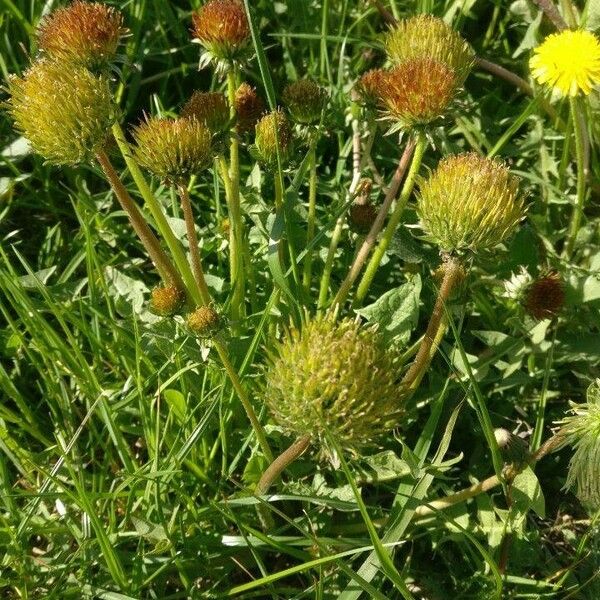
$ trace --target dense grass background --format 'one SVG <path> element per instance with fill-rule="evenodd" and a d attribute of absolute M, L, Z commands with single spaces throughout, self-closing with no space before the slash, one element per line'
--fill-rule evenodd
<path fill-rule="evenodd" d="M 490 457 L 473 405 L 472 390 L 481 390 L 495 426 L 530 434 L 538 420 L 546 438 L 553 420 L 565 416 L 569 400 L 581 401 L 590 382 L 600 375 L 600 261 L 596 147 L 591 144 L 591 194 L 573 265 L 562 263 L 555 254 L 565 234 L 575 176 L 567 105 L 554 106 L 563 119 L 549 118 L 530 97 L 485 71 L 476 69 L 467 82 L 461 109 L 436 132 L 436 147 L 426 152 L 426 166 L 434 166 L 441 155 L 466 149 L 503 156 L 523 179 L 531 202 L 529 219 L 506 250 L 480 260 L 463 291 L 466 302 L 454 315 L 461 342 L 451 332 L 398 430 L 373 457 L 356 457 L 345 472 L 302 458 L 285 477 L 286 484 L 269 504 L 276 526 L 263 532 L 250 490 L 265 465 L 238 403 L 217 363 L 174 322 L 158 320 L 147 311 L 146 300 L 157 278 L 95 167 L 56 170 L 28 152 L 2 111 L 0 126 L 0 592 L 6 598 L 206 598 L 233 595 L 249 598 L 334 598 L 350 581 L 368 597 L 395 598 L 401 594 L 384 575 L 357 579 L 356 572 L 373 546 L 347 477 L 361 486 L 371 524 L 379 530 L 396 500 L 404 517 L 395 534 L 395 563 L 416 598 L 599 598 L 599 530 L 570 493 L 562 492 L 570 451 L 551 456 L 537 470 L 546 505 L 507 507 L 500 491 L 410 525 L 414 500 L 451 493 L 493 472 Z M 373 4 L 358 0 L 260 0 L 251 3 L 277 95 L 288 81 L 308 74 L 329 88 L 328 136 L 319 143 L 319 252 L 314 270 L 320 272 L 333 223 L 344 202 L 351 175 L 351 132 L 347 118 L 350 88 L 359 74 L 384 62 L 376 38 L 386 25 Z M 117 2 L 129 27 L 120 103 L 127 122 L 135 123 L 143 114 L 177 110 L 194 89 L 219 89 L 223 83 L 208 70 L 197 72 L 198 47 L 190 43 L 190 14 L 199 2 L 152 0 Z M 552 29 L 532 3 L 496 1 L 391 0 L 386 6 L 396 17 L 430 11 L 451 21 L 481 55 L 527 78 L 528 49 Z M 260 409 L 261 367 L 271 319 L 286 320 L 299 307 L 276 301 L 265 252 L 272 191 L 246 152 L 243 160 L 244 204 L 253 221 L 252 250 L 257 267 L 250 315 L 240 336 L 227 341 Z M 568 281 L 568 304 L 559 322 L 533 324 L 503 296 L 503 282 L 523 264 L 533 273 L 557 267 Z M 421 320 L 412 341 L 421 333 L 435 295 L 436 250 L 414 239 L 419 231 L 404 227 L 371 289 L 371 301 L 418 273 L 423 281 Z M 0 67 L 3 77 L 24 71 L 35 50 L 34 30 L 42 15 L 63 3 L 48 1 L 0 0 Z M 202 176 L 192 189 L 210 282 L 219 302 L 226 302 L 226 258 L 218 177 Z M 391 177 L 401 150 L 396 136 L 378 136 L 372 156 L 385 181 Z M 356 239 L 349 230 L 345 232 L 332 279 L 337 286 L 351 262 Z M 264 94 L 265 83 L 254 60 L 244 76 Z M 157 188 L 165 207 L 178 219 L 178 204 L 167 189 Z M 598 122 L 593 95 L 588 117 L 593 142 Z M 464 378 L 459 346 L 467 353 L 473 373 Z M 272 427 L 273 446 L 283 449 L 288 442 Z M 593 2 L 586 13 L 593 27 Z M 411 460 L 422 466 L 406 472 Z M 407 223 L 417 222 L 412 208 Z"/>

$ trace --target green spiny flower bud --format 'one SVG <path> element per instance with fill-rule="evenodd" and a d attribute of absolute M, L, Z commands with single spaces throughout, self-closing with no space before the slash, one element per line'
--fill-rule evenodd
<path fill-rule="evenodd" d="M 50 57 L 63 61 L 74 62 L 91 68 L 104 66 L 114 58 L 121 38 L 127 32 L 123 26 L 123 18 L 120 12 L 114 8 L 101 3 L 76 0 L 67 7 L 60 8 L 44 18 L 38 30 L 38 44 L 43 53 Z"/>
<path fill-rule="evenodd" d="M 283 101 L 293 119 L 300 124 L 314 124 L 319 122 L 323 111 L 327 102 L 327 93 L 325 89 L 312 80 L 304 79 L 290 84 L 283 90 Z"/>
<path fill-rule="evenodd" d="M 102 147 L 117 116 L 117 112 L 107 77 L 97 76 L 84 67 L 73 65 L 66 66 L 56 61 L 42 60 L 33 64 L 22 77 L 12 77 L 9 81 L 10 98 L 6 105 L 15 123 L 15 127 L 30 143 L 34 151 L 42 155 L 51 163 L 59 165 L 73 165 L 91 160 L 96 151 Z"/>
<path fill-rule="evenodd" d="M 573 405 L 572 410 L 573 415 L 566 418 L 560 422 L 561 427 L 560 434 L 562 441 L 562 445 L 570 445 L 576 450 L 569 464 L 569 470 L 565 487 L 570 488 L 574 487 L 577 495 L 581 502 L 595 512 L 600 508 L 600 380 L 596 380 L 588 390 L 587 403 Z"/>
<path fill-rule="evenodd" d="M 196 37 L 207 51 L 209 59 L 229 61 L 238 60 L 247 48 L 250 37 L 250 28 L 243 5 L 238 0 L 210 0 L 193 15 L 193 28 Z"/>
<path fill-rule="evenodd" d="M 255 147 L 260 161 L 269 167 L 274 167 L 277 163 L 277 149 L 279 149 L 279 155 L 282 164 L 286 164 L 290 157 L 292 150 L 292 132 L 288 121 L 284 113 L 279 109 L 263 116 L 255 126 Z"/>
<path fill-rule="evenodd" d="M 148 119 L 133 129 L 133 134 L 136 144 L 134 150 L 135 157 L 139 164 L 161 179 L 173 183 L 181 182 L 209 166 L 213 155 L 211 144 L 211 134 L 207 127 L 194 118 L 188 118 L 170 119 L 153 117 Z"/>
<path fill-rule="evenodd" d="M 249 84 L 244 82 L 238 88 L 235 95 L 235 108 L 238 130 L 243 133 L 253 130 L 256 124 L 265 110 L 265 106 L 263 100 Z"/>
<path fill-rule="evenodd" d="M 428 124 L 444 115 L 456 95 L 458 89 L 456 77 L 453 70 L 441 62 L 426 58 L 406 60 L 380 78 L 377 93 L 387 118 L 396 121 L 403 127 L 411 127 Z"/>
<path fill-rule="evenodd" d="M 474 64 L 475 54 L 470 45 L 455 31 L 439 18 L 429 15 L 419 15 L 401 21 L 386 34 L 384 41 L 386 51 L 391 61 L 396 64 L 400 64 L 408 60 L 426 58 L 443 64 L 455 73 L 457 87 L 461 87 Z"/>
<path fill-rule="evenodd" d="M 202 338 L 207 338 L 211 337 L 218 332 L 222 324 L 222 319 L 215 309 L 210 306 L 201 306 L 188 315 L 187 320 L 187 325 L 191 332 L 195 335 Z"/>
<path fill-rule="evenodd" d="M 465 153 L 444 158 L 428 179 L 420 183 L 420 194 L 417 208 L 423 229 L 446 251 L 459 251 L 470 250 L 475 252 L 496 246 L 510 235 L 526 212 L 524 201 L 518 192 L 519 179 L 511 174 L 508 168 L 499 162 L 479 156 L 474 153 Z"/>
<path fill-rule="evenodd" d="M 150 305 L 153 312 L 160 316 L 171 316 L 177 313 L 181 309 L 185 299 L 185 295 L 181 290 L 174 286 L 155 287 L 151 293 L 151 300 Z"/>
<path fill-rule="evenodd" d="M 385 346 L 379 334 L 371 327 L 361 327 L 357 321 L 346 319 L 339 322 L 330 317 L 307 322 L 301 329 L 291 329 L 270 356 L 270 364 L 266 377 L 265 398 L 277 423 L 291 434 L 298 436 L 309 434 L 317 438 L 326 447 L 327 433 L 331 435 L 344 447 L 350 449 L 367 445 L 396 425 L 402 409 L 402 397 L 397 381 L 398 371 L 391 352 Z"/>
<path fill-rule="evenodd" d="M 184 106 L 181 112 L 181 117 L 186 118 L 196 118 L 199 122 L 204 124 L 213 134 L 219 134 L 229 129 L 231 119 L 229 106 L 226 98 L 224 94 L 217 92 L 207 92 L 195 91 Z"/>

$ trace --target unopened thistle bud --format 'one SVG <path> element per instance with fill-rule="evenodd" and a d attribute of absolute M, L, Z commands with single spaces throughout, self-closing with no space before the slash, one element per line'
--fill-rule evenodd
<path fill-rule="evenodd" d="M 208 59 L 223 60 L 229 62 L 240 59 L 247 47 L 250 39 L 250 30 L 244 7 L 241 2 L 234 0 L 210 0 L 193 15 L 193 29 L 196 37 L 206 50 Z"/>
<path fill-rule="evenodd" d="M 42 60 L 33 64 L 22 77 L 12 77 L 9 81 L 9 90 L 11 97 L 7 103 L 7 108 L 15 123 L 15 127 L 30 143 L 33 150 L 43 156 L 51 163 L 60 165 L 75 164 L 89 161 L 104 144 L 111 127 L 117 117 L 117 111 L 107 77 L 93 75 L 87 68 L 75 65 L 65 65 L 56 61 Z"/>
<path fill-rule="evenodd" d="M 218 332 L 222 324 L 222 319 L 216 310 L 210 306 L 201 306 L 188 315 L 187 320 L 187 325 L 191 332 L 195 335 L 202 338 L 207 338 L 211 337 Z"/>
<path fill-rule="evenodd" d="M 537 320 L 550 319 L 558 315 L 564 304 L 565 296 L 564 282 L 558 273 L 554 272 L 550 272 L 532 281 L 526 288 L 523 298 L 523 305 L 525 312 Z"/>
<path fill-rule="evenodd" d="M 133 136 L 135 140 L 134 155 L 139 164 L 161 179 L 171 183 L 179 183 L 209 166 L 212 158 L 211 134 L 207 127 L 194 118 L 186 118 L 172 119 L 151 117 L 133 129 Z"/>
<path fill-rule="evenodd" d="M 68 6 L 58 9 L 43 19 L 38 31 L 38 44 L 44 55 L 64 61 L 74 62 L 92 68 L 104 66 L 114 58 L 121 38 L 126 31 L 123 26 L 123 18 L 120 12 L 114 8 L 101 3 L 77 0 Z"/>
<path fill-rule="evenodd" d="M 385 49 L 391 61 L 398 65 L 410 60 L 419 59 L 429 59 L 444 65 L 454 73 L 457 87 L 461 87 L 474 64 L 475 54 L 470 45 L 455 31 L 439 18 L 429 15 L 419 15 L 401 21 L 386 34 L 384 42 Z"/>
<path fill-rule="evenodd" d="M 597 380 L 589 389 L 586 403 L 573 405 L 572 410 L 573 414 L 560 422 L 561 428 L 559 434 L 563 446 L 568 444 L 576 450 L 569 464 L 569 470 L 565 487 L 575 489 L 576 494 L 583 504 L 594 512 L 600 508 L 600 380 Z"/>
<path fill-rule="evenodd" d="M 266 108 L 262 99 L 256 92 L 255 88 L 244 82 L 238 88 L 235 95 L 235 108 L 238 131 L 241 133 L 252 131 Z"/>
<path fill-rule="evenodd" d="M 327 93 L 325 89 L 312 80 L 304 79 L 290 84 L 283 90 L 283 101 L 289 112 L 293 120 L 301 124 L 308 125 L 318 123 L 327 102 Z"/>
<path fill-rule="evenodd" d="M 267 167 L 275 167 L 277 163 L 278 152 L 282 164 L 286 164 L 290 157 L 292 150 L 292 132 L 288 120 L 283 112 L 278 109 L 262 117 L 255 126 L 255 148 L 260 161 Z"/>
<path fill-rule="evenodd" d="M 444 158 L 429 178 L 421 183 L 417 210 L 424 230 L 429 234 L 443 250 L 452 252 L 469 250 L 475 252 L 493 247 L 501 242 L 510 235 L 524 216 L 526 211 L 523 197 L 519 195 L 519 179 L 511 174 L 508 168 L 500 162 L 479 156 L 474 153 L 466 153 Z"/>
<path fill-rule="evenodd" d="M 229 106 L 226 98 L 224 94 L 217 92 L 207 92 L 195 91 L 183 107 L 181 113 L 181 117 L 186 118 L 194 118 L 199 122 L 203 124 L 214 134 L 219 134 L 229 129 L 231 119 Z"/>
<path fill-rule="evenodd" d="M 381 94 L 385 92 L 387 72 L 383 69 L 373 69 L 368 71 L 361 76 L 356 84 L 356 90 L 358 93 L 358 101 L 367 108 L 374 109 L 381 106 Z"/>
<path fill-rule="evenodd" d="M 494 436 L 498 445 L 503 460 L 507 463 L 517 467 L 524 466 L 529 459 L 529 451 L 527 443 L 520 437 L 503 428 L 498 428 L 494 430 Z"/>
<path fill-rule="evenodd" d="M 292 435 L 299 436 L 309 434 L 315 437 L 326 447 L 328 434 L 334 437 L 343 447 L 351 449 L 370 444 L 397 424 L 402 410 L 402 399 L 397 382 L 397 366 L 379 334 L 371 327 L 361 327 L 356 320 L 346 319 L 338 322 L 330 317 L 307 322 L 301 329 L 292 329 L 272 352 L 266 379 L 265 398 L 276 422 Z"/>
<path fill-rule="evenodd" d="M 444 115 L 456 95 L 458 88 L 455 72 L 443 63 L 427 58 L 420 58 L 405 61 L 388 72 L 381 78 L 377 92 L 387 118 L 393 121 L 397 121 L 402 127 L 411 127 L 428 124 Z"/>
<path fill-rule="evenodd" d="M 352 228 L 358 233 L 365 234 L 369 232 L 378 214 L 377 208 L 372 203 L 369 202 L 365 203 L 356 203 L 351 206 L 349 212 L 349 217 Z"/>
<path fill-rule="evenodd" d="M 180 311 L 185 299 L 185 295 L 181 290 L 174 286 L 165 286 L 163 287 L 157 287 L 152 290 L 150 306 L 152 311 L 153 312 L 160 316 L 171 316 Z"/>

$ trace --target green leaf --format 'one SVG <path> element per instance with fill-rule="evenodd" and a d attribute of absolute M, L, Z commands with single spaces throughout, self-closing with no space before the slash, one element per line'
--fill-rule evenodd
<path fill-rule="evenodd" d="M 379 329 L 383 334 L 387 341 L 395 340 L 404 343 L 408 342 L 412 331 L 418 322 L 419 308 L 419 299 L 422 285 L 420 278 L 417 274 L 412 280 L 401 286 L 387 292 L 374 303 L 356 311 L 360 315 L 364 317 L 369 323 L 379 324 Z"/>
<path fill-rule="evenodd" d="M 515 507 L 520 513 L 524 515 L 531 509 L 541 518 L 545 518 L 545 500 L 538 480 L 531 467 L 528 467 L 516 476 L 512 484 L 512 495 Z"/>
<path fill-rule="evenodd" d="M 363 461 L 374 473 L 367 471 L 360 480 L 366 483 L 386 481 L 397 479 L 411 474 L 412 470 L 408 463 L 401 459 L 391 450 L 387 450 L 371 456 L 365 457 Z"/>
<path fill-rule="evenodd" d="M 186 409 L 186 403 L 184 395 L 180 391 L 173 389 L 167 389 L 162 392 L 162 396 L 166 401 L 170 409 L 179 423 L 183 423 L 185 419 Z"/>

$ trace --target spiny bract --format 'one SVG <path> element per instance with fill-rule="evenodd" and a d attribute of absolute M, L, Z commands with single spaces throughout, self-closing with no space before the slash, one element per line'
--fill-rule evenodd
<path fill-rule="evenodd" d="M 479 156 L 474 153 L 465 153 L 442 159 L 437 168 L 428 179 L 421 182 L 417 209 L 423 229 L 432 236 L 444 251 L 459 251 L 470 250 L 474 252 L 495 246 L 508 237 L 525 214 L 524 200 L 519 194 L 519 179 L 511 174 L 508 168 L 500 162 Z"/>
<path fill-rule="evenodd" d="M 337 322 L 330 317 L 308 321 L 301 329 L 291 329 L 270 356 L 270 364 L 266 377 L 266 400 L 277 423 L 290 433 L 297 436 L 310 434 L 327 448 L 327 434 L 332 435 L 343 447 L 351 449 L 369 444 L 396 425 L 402 409 L 402 395 L 397 380 L 398 371 L 393 356 L 373 327 L 363 327 L 355 320 L 347 319 Z"/>
<path fill-rule="evenodd" d="M 51 163 L 59 165 L 72 165 L 89 161 L 105 142 L 111 127 L 118 116 L 108 79 L 102 75 L 96 76 L 83 66 L 63 64 L 53 60 L 40 60 L 33 64 L 22 77 L 12 77 L 9 81 L 10 98 L 6 106 L 15 123 L 15 127 L 30 143 L 33 150 L 43 156 Z"/>
<path fill-rule="evenodd" d="M 289 112 L 293 120 L 301 124 L 313 124 L 319 121 L 322 113 L 327 101 L 327 93 L 324 88 L 313 81 L 308 79 L 303 79 L 290 84 L 283 90 L 283 101 Z"/>
<path fill-rule="evenodd" d="M 279 156 L 282 164 L 284 164 L 289 160 L 292 149 L 292 133 L 289 122 L 282 110 L 278 109 L 267 114 L 258 121 L 255 127 L 255 148 L 261 162 L 269 167 L 274 167 L 277 163 L 277 152 L 279 149 Z"/>
<path fill-rule="evenodd" d="M 455 31 L 442 20 L 431 15 L 422 14 L 417 16 L 402 20 L 387 33 L 384 40 L 385 49 L 392 63 L 399 64 L 408 60 L 426 58 L 442 63 L 454 71 L 457 84 L 460 87 L 468 75 L 474 63 L 475 54 L 470 45 Z"/>
<path fill-rule="evenodd" d="M 134 148 L 135 157 L 139 164 L 163 180 L 173 183 L 178 183 L 205 168 L 210 164 L 212 157 L 211 133 L 206 126 L 194 118 L 181 118 L 177 119 L 157 118 L 153 117 L 144 121 L 133 129 L 133 134 L 136 144 Z"/>

